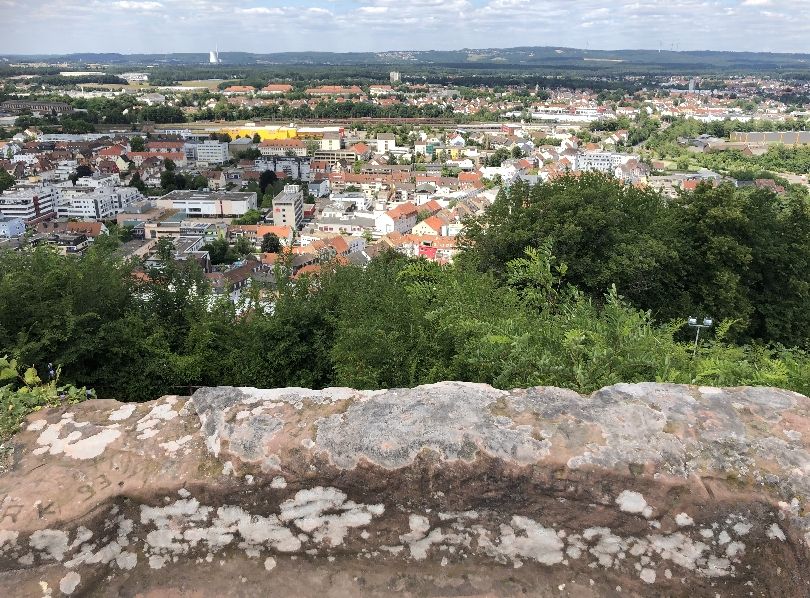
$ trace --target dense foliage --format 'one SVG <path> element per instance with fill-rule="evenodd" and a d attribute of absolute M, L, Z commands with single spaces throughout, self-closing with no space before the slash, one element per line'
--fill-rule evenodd
<path fill-rule="evenodd" d="M 135 265 L 115 257 L 115 239 L 101 239 L 83 258 L 65 257 L 45 249 L 0 254 L 0 350 L 27 366 L 61 365 L 64 380 L 95 389 L 101 397 L 142 401 L 202 385 L 401 387 L 450 379 L 490 383 L 501 388 L 556 384 L 586 392 L 619 381 L 667 381 L 713 385 L 763 384 L 810 392 L 810 360 L 802 350 L 781 347 L 805 344 L 808 321 L 808 212 L 802 198 L 777 199 L 770 193 L 704 188 L 668 204 L 655 195 L 595 175 L 566 179 L 531 189 L 519 184 L 501 196 L 486 216 L 471 225 L 466 254 L 451 267 L 386 252 L 366 267 L 325 265 L 319 278 L 290 278 L 279 266 L 274 289 L 250 288 L 240 306 L 211 297 L 201 271 L 192 263 L 170 261 L 147 277 L 132 276 Z M 687 315 L 713 315 L 719 323 L 695 350 L 684 321 Z"/>
<path fill-rule="evenodd" d="M 792 346 L 805 344 L 810 336 L 810 319 L 806 308 L 810 303 L 810 207 L 806 195 L 795 191 L 777 198 L 772 192 L 759 189 L 737 189 L 727 184 L 714 188 L 705 183 L 692 193 L 684 193 L 674 200 L 667 200 L 655 191 L 617 184 L 612 178 L 596 174 L 586 174 L 532 187 L 519 182 L 500 197 L 484 216 L 469 224 L 465 241 L 470 249 L 465 258 L 481 271 L 492 272 L 503 278 L 508 262 L 522 255 L 524 249 L 551 238 L 555 253 L 568 265 L 567 280 L 594 299 L 612 284 L 635 306 L 650 311 L 658 322 L 700 314 L 734 322 L 729 336 L 738 341 L 780 342 Z"/>

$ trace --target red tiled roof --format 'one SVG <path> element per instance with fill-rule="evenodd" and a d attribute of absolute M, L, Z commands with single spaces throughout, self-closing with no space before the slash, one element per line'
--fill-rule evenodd
<path fill-rule="evenodd" d="M 292 91 L 293 86 L 288 84 L 269 84 L 263 88 L 262 87 L 262 91 L 269 92 L 286 93 Z"/>

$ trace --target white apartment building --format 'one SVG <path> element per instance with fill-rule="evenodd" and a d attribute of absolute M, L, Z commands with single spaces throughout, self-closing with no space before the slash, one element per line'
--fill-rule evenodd
<path fill-rule="evenodd" d="M 27 224 L 37 223 L 55 216 L 55 210 L 61 198 L 60 189 L 50 186 L 42 186 L 40 187 L 22 187 L 0 194 L 0 215 L 4 216 L 20 218 Z"/>
<path fill-rule="evenodd" d="M 139 201 L 144 198 L 137 189 L 130 187 L 120 187 L 112 189 L 98 189 L 92 192 L 74 194 L 70 197 L 61 200 L 57 208 L 57 216 L 82 220 L 96 221 L 113 219 L 131 203 Z"/>
<path fill-rule="evenodd" d="M 276 226 L 289 226 L 295 229 L 299 228 L 303 221 L 303 211 L 304 206 L 303 195 L 303 191 L 299 185 L 285 185 L 284 189 L 273 200 L 273 224 Z"/>
<path fill-rule="evenodd" d="M 611 152 L 606 152 L 595 151 L 579 153 L 574 160 L 574 169 L 582 171 L 596 171 L 608 173 L 613 173 L 616 168 L 621 165 L 632 159 L 639 160 L 638 156 Z"/>
<path fill-rule="evenodd" d="M 319 142 L 319 149 L 327 151 L 335 151 L 341 149 L 341 134 L 338 132 L 330 132 L 324 132 L 322 139 Z"/>
<path fill-rule="evenodd" d="M 221 164 L 229 161 L 229 144 L 225 142 L 221 142 L 217 140 L 207 140 L 203 142 L 193 145 L 195 152 L 195 158 L 198 164 Z"/>
<path fill-rule="evenodd" d="M 394 133 L 378 133 L 376 139 L 376 149 L 377 153 L 382 154 L 388 152 L 392 150 L 396 147 L 396 142 Z"/>
<path fill-rule="evenodd" d="M 185 212 L 189 217 L 240 217 L 250 210 L 255 210 L 258 206 L 256 192 L 199 191 L 183 190 L 175 190 L 159 198 L 156 202 L 157 208 L 174 209 Z"/>
<path fill-rule="evenodd" d="M 0 216 L 0 238 L 13 238 L 21 236 L 25 231 L 25 224 L 21 218 L 6 216 Z"/>

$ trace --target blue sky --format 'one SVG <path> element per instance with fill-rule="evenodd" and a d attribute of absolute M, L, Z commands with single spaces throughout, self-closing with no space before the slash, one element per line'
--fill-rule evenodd
<path fill-rule="evenodd" d="M 332 51 L 372 51 L 422 49 L 447 49 L 551 45 L 598 49 L 659 48 L 801 52 L 810 52 L 810 0 L 407 0 L 0 0 L 0 20 L 3 24 L 0 53 L 120 52 L 125 53 L 206 52 L 218 43 L 220 50 L 264 52 L 313 50 Z"/>

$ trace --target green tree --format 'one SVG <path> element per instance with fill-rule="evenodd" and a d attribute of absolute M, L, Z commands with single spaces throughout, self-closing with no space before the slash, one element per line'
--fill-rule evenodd
<path fill-rule="evenodd" d="M 234 245 L 234 249 L 237 254 L 241 256 L 245 256 L 255 252 L 255 248 L 246 237 L 240 235 L 237 239 Z"/>
<path fill-rule="evenodd" d="M 145 151 L 145 142 L 142 136 L 135 136 L 130 139 L 130 146 L 133 152 L 141 152 Z"/>
<path fill-rule="evenodd" d="M 264 195 L 268 187 L 276 183 L 278 178 L 275 172 L 271 170 L 265 170 L 260 174 L 259 179 L 259 184 L 260 194 Z"/>
<path fill-rule="evenodd" d="M 14 178 L 4 169 L 0 168 L 0 193 L 1 193 L 12 187 L 16 182 Z"/>
<path fill-rule="evenodd" d="M 262 213 L 258 210 L 253 209 L 249 210 L 242 216 L 233 220 L 233 224 L 238 225 L 253 225 L 257 224 L 262 221 Z"/>
<path fill-rule="evenodd" d="M 142 195 L 147 195 L 148 188 L 142 179 L 140 173 L 135 172 L 131 178 L 128 186 L 132 187 L 137 188 Z"/>
<path fill-rule="evenodd" d="M 281 250 L 281 245 L 278 236 L 273 233 L 267 233 L 262 237 L 261 250 L 264 253 L 277 253 Z"/>

